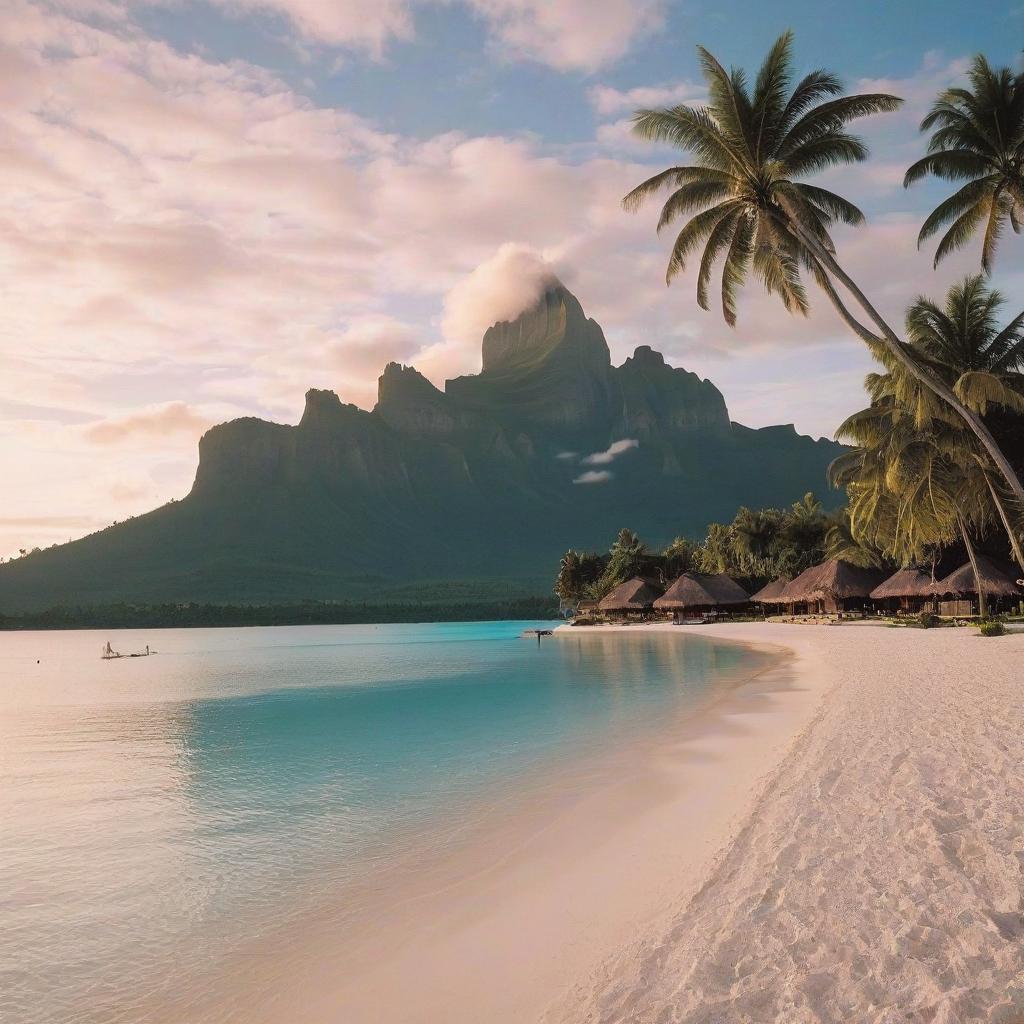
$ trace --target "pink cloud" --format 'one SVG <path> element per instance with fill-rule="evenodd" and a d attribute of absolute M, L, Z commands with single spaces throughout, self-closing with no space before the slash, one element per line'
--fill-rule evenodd
<path fill-rule="evenodd" d="M 683 104 L 700 104 L 706 100 L 706 85 L 685 81 L 655 86 L 639 86 L 624 91 L 604 84 L 595 85 L 588 92 L 588 97 L 596 112 L 601 115 L 630 114 L 640 108 L 653 108 Z"/>
<path fill-rule="evenodd" d="M 200 414 L 184 402 L 176 401 L 160 406 L 148 408 L 129 415 L 99 421 L 83 428 L 83 435 L 92 442 L 105 445 L 140 440 L 148 444 L 170 436 L 184 434 L 194 440 L 212 425 L 210 418 Z"/>

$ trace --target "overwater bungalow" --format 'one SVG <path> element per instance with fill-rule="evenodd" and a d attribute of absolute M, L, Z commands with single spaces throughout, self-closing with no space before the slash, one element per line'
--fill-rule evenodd
<path fill-rule="evenodd" d="M 663 588 L 652 582 L 639 577 L 634 577 L 618 586 L 599 602 L 598 608 L 610 617 L 623 620 L 649 617 L 653 610 L 654 602 L 664 594 Z"/>
<path fill-rule="evenodd" d="M 859 567 L 838 559 L 832 559 L 808 569 L 787 585 L 782 595 L 786 604 L 793 613 L 829 614 L 864 609 L 871 593 L 882 581 L 885 575 L 884 571 Z"/>
<path fill-rule="evenodd" d="M 661 598 L 655 599 L 653 607 L 656 611 L 671 612 L 676 623 L 697 614 L 718 613 L 750 603 L 750 597 L 742 587 L 726 574 L 709 574 L 688 572 L 676 579 Z"/>
<path fill-rule="evenodd" d="M 973 566 L 968 562 L 932 586 L 934 593 L 939 596 L 939 614 L 950 616 L 968 616 L 978 614 L 978 586 Z M 1024 590 L 1017 584 L 1018 572 L 1011 566 L 978 553 L 976 557 L 981 581 L 990 610 L 998 610 L 1014 604 L 1024 597 Z"/>
<path fill-rule="evenodd" d="M 899 570 L 870 592 L 870 599 L 888 611 L 900 611 L 908 613 L 916 613 L 936 610 L 935 583 L 930 573 L 920 568 L 913 567 Z"/>
<path fill-rule="evenodd" d="M 780 606 L 786 603 L 784 593 L 791 580 L 790 576 L 782 575 L 772 581 L 752 595 L 750 599 L 752 603 L 768 606 Z"/>

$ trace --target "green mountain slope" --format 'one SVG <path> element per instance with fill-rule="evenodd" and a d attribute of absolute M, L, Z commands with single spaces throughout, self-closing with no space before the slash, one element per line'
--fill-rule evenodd
<path fill-rule="evenodd" d="M 293 427 L 245 417 L 213 428 L 201 439 L 195 484 L 187 497 L 78 541 L 0 566 L 0 613 L 117 601 L 267 603 L 301 600 L 424 600 L 471 594 L 480 599 L 547 591 L 557 558 L 569 545 L 603 549 L 620 526 L 629 525 L 654 545 L 681 534 L 700 536 L 710 520 L 730 518 L 738 505 L 786 504 L 810 489 L 825 491 L 825 468 L 841 448 L 832 442 L 799 436 L 791 426 L 754 430 L 731 423 L 723 396 L 712 383 L 666 364 L 662 356 L 643 345 L 620 367 L 612 366 L 604 334 L 570 293 L 555 281 L 534 307 L 510 323 L 495 324 L 484 336 L 482 373 L 449 381 L 442 392 L 412 368 L 389 364 L 380 378 L 378 404 L 371 413 L 343 403 L 330 391 L 311 390 L 301 422 Z M 583 460 L 624 441 L 614 458 Z M 577 482 L 585 474 L 599 474 L 595 483 Z"/>

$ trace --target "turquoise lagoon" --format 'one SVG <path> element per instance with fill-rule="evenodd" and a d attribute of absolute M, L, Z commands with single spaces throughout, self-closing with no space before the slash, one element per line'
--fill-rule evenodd
<path fill-rule="evenodd" d="M 537 643 L 520 635 L 538 622 L 0 634 L 0 1018 L 8 1024 L 145 1021 L 148 1010 L 216 972 L 218 964 L 286 919 L 353 891 L 421 843 L 456 834 L 496 798 L 568 772 L 571 766 L 695 712 L 725 686 L 766 664 L 765 654 L 691 635 L 587 634 L 585 630 Z M 100 649 L 108 639 L 121 651 L 157 648 L 155 658 L 101 662 Z"/>

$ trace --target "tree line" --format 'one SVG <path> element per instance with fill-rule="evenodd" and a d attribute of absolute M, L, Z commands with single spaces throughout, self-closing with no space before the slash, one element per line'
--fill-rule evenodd
<path fill-rule="evenodd" d="M 710 524 L 705 537 L 699 543 L 679 536 L 661 550 L 651 550 L 630 528 L 621 529 L 607 553 L 567 551 L 561 558 L 554 591 L 561 601 L 600 600 L 623 582 L 638 575 L 666 585 L 685 572 L 726 573 L 753 590 L 781 575 L 794 576 L 826 558 L 843 556 L 860 564 L 879 564 L 880 553 L 853 540 L 846 512 L 828 513 L 813 493 L 807 493 L 803 499 L 786 508 L 739 509 L 731 522 Z"/>

